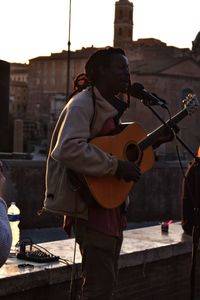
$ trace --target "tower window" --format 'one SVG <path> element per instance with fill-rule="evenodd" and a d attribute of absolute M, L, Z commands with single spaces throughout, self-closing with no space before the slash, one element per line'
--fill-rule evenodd
<path fill-rule="evenodd" d="M 122 19 L 123 17 L 123 13 L 121 9 L 119 12 L 119 19 Z"/>
<path fill-rule="evenodd" d="M 122 34 L 122 30 L 123 29 L 119 28 L 118 33 L 119 36 L 123 35 Z"/>

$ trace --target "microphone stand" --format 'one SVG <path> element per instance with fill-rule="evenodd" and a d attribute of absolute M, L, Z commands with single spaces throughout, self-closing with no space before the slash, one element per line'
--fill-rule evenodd
<path fill-rule="evenodd" d="M 200 160 L 200 158 L 197 157 L 194 152 L 190 149 L 188 145 L 186 145 L 184 141 L 176 134 L 175 134 L 177 139 L 184 147 L 198 163 Z M 161 122 L 161 123 L 169 129 L 172 130 L 173 126 L 173 123 L 171 128 L 160 116 L 151 106 L 143 102 L 143 104 L 149 108 L 152 112 Z"/>
<path fill-rule="evenodd" d="M 195 281 L 196 260 L 197 254 L 200 235 L 200 220 L 199 222 L 200 214 L 200 208 L 198 204 L 198 198 L 200 198 L 199 194 L 197 198 L 197 192 L 195 195 L 195 199 L 194 204 L 195 202 L 194 213 L 194 222 L 192 236 L 192 260 L 191 264 L 190 281 L 190 289 L 191 287 L 190 295 L 190 299 L 193 300 L 195 299 L 195 289 L 196 279 Z M 180 137 L 175 134 L 177 139 L 193 157 L 195 161 L 195 166 L 197 169 L 198 165 L 200 168 L 200 158 L 196 156 L 192 150 L 185 143 Z M 171 130 L 173 128 L 173 124 L 172 123 L 172 127 L 168 125 L 152 107 L 146 103 L 143 102 L 145 106 L 147 106 L 152 112 L 161 122 L 165 126 Z M 197 187 L 199 183 L 197 182 L 198 176 L 197 177 L 197 172 L 195 172 L 195 182 L 194 186 Z"/>

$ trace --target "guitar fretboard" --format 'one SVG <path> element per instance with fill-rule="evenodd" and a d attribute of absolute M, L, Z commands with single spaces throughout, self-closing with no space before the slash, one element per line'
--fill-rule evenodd
<path fill-rule="evenodd" d="M 173 126 L 173 124 L 177 124 L 179 122 L 187 115 L 188 115 L 188 111 L 187 108 L 185 108 L 175 115 L 170 119 L 169 118 L 166 122 L 165 121 L 166 125 L 164 124 L 155 129 L 154 131 L 147 135 L 147 137 L 142 140 L 138 143 L 138 145 L 141 151 L 145 150 L 147 148 L 155 143 L 158 138 L 163 132 L 165 128 L 165 126 Z"/>

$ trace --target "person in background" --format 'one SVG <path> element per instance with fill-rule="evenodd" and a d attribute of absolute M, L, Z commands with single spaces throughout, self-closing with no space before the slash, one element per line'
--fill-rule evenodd
<path fill-rule="evenodd" d="M 182 185 L 181 208 L 181 221 L 182 227 L 185 233 L 189 235 L 192 235 L 194 225 L 200 226 L 200 148 L 199 146 L 197 153 L 197 159 L 192 159 L 189 163 L 183 179 Z"/>
<path fill-rule="evenodd" d="M 72 97 L 65 106 L 60 116 L 53 132 L 46 167 L 46 187 L 44 205 L 43 209 L 49 211 L 66 215 L 65 222 L 65 230 L 69 234 L 72 226 L 82 257 L 82 300 L 110 300 L 117 282 L 118 270 L 118 261 L 123 238 L 123 230 L 127 227 L 126 213 L 128 201 L 117 207 L 110 209 L 100 206 L 88 193 L 80 177 L 89 175 L 99 177 L 107 175 L 117 177 L 119 181 L 136 182 L 141 178 L 140 166 L 132 161 L 119 159 L 115 156 L 105 152 L 88 141 L 97 136 L 108 135 L 118 126 L 121 117 L 128 107 L 128 102 L 123 101 L 120 96 L 126 94 L 129 101 L 130 75 L 129 71 L 128 60 L 123 49 L 110 47 L 95 52 L 88 60 L 85 66 L 86 74 L 81 74 L 75 79 L 76 87 Z M 167 131 L 164 139 L 152 147 L 156 148 L 160 143 L 173 140 L 173 133 Z"/>
<path fill-rule="evenodd" d="M 5 263 L 9 255 L 11 247 L 12 241 L 12 235 L 10 226 L 7 214 L 7 205 L 3 198 L 4 196 L 5 187 L 6 183 L 6 179 L 3 173 L 3 164 L 0 160 L 0 267 Z"/>

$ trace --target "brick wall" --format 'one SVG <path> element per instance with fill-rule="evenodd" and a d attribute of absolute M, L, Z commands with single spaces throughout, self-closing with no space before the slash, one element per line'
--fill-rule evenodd
<path fill-rule="evenodd" d="M 134 267 L 130 267 L 121 269 L 119 275 L 119 286 L 116 292 L 116 295 L 113 300 L 159 300 L 190 300 L 190 272 L 191 254 L 184 254 L 186 255 L 181 255 L 167 259 Z M 199 278 L 200 273 L 198 268 L 197 277 L 195 278 Z M 197 285 L 198 291 L 198 296 L 200 291 Z"/>

